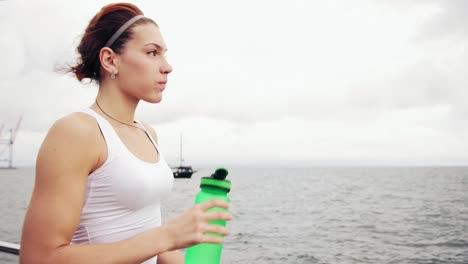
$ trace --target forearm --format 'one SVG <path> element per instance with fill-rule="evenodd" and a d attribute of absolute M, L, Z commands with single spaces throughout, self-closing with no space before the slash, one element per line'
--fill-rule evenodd
<path fill-rule="evenodd" d="M 165 252 L 158 256 L 158 264 L 184 264 L 184 255 L 178 251 L 167 251 L 169 252 Z"/>
<path fill-rule="evenodd" d="M 77 263 L 98 264 L 130 264 L 141 263 L 148 259 L 167 251 L 170 247 L 168 236 L 162 227 L 153 229 L 129 239 L 113 243 L 105 244 L 79 245 L 66 245 L 53 250 L 51 254 L 43 259 L 36 257 L 26 257 L 20 260 L 20 264 L 39 263 L 49 264 L 62 263 L 67 263 L 72 264 Z"/>

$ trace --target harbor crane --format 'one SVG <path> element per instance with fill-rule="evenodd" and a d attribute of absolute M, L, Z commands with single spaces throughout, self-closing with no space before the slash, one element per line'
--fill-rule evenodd
<path fill-rule="evenodd" d="M 0 127 L 0 169 L 14 169 L 13 164 L 13 149 L 16 138 L 22 119 L 22 117 L 20 117 L 17 123 L 15 128 L 11 128 L 6 130 L 6 132 L 4 131 L 5 127 L 5 124 L 1 124 Z M 6 163 L 7 165 L 5 166 L 1 166 Z"/>

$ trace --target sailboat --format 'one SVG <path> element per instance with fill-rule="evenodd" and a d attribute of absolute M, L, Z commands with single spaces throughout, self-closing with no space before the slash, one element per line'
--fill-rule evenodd
<path fill-rule="evenodd" d="M 184 166 L 183 163 L 184 161 L 182 153 L 183 153 L 182 140 L 182 132 L 180 135 L 180 159 L 179 166 L 171 168 L 173 173 L 174 178 L 191 178 L 192 174 L 196 172 L 196 171 L 193 170 L 191 166 Z"/>

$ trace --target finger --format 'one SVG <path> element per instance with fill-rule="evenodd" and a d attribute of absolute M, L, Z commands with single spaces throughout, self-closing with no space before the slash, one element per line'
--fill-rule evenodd
<path fill-rule="evenodd" d="M 227 221 L 232 220 L 232 214 L 228 212 L 218 211 L 214 211 L 216 212 L 209 212 L 205 214 L 205 218 L 207 221 L 220 220 L 225 220 Z"/>
<path fill-rule="evenodd" d="M 216 234 L 218 235 L 225 236 L 229 235 L 229 233 L 228 229 L 222 226 L 218 225 L 208 225 L 204 228 L 205 232 L 203 233 L 208 234 L 208 233 L 212 234 Z M 217 235 L 213 235 L 215 236 Z"/>
<path fill-rule="evenodd" d="M 218 237 L 207 235 L 206 234 L 203 238 L 202 242 L 200 243 L 207 243 L 216 244 L 220 244 L 224 243 L 224 238 L 222 237 Z"/>
<path fill-rule="evenodd" d="M 219 207 L 227 209 L 229 208 L 229 204 L 225 201 L 218 199 L 213 199 L 206 202 L 201 203 L 198 205 L 201 210 L 204 211 L 205 211 L 213 207 Z"/>

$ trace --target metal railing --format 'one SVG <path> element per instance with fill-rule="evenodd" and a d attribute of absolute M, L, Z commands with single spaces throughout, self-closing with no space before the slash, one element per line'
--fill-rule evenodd
<path fill-rule="evenodd" d="M 19 255 L 20 246 L 21 245 L 12 243 L 1 241 L 0 242 L 0 252 L 3 252 L 16 255 Z"/>

